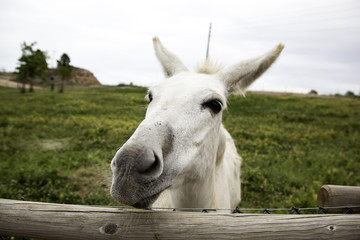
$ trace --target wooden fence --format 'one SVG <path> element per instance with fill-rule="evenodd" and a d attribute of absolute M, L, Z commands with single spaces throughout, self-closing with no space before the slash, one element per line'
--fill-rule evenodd
<path fill-rule="evenodd" d="M 30 237 L 40 239 L 167 239 L 296 239 L 360 239 L 360 214 L 299 214 L 286 215 L 282 214 L 263 214 L 215 213 L 211 212 L 207 213 L 172 211 L 139 210 L 123 208 L 99 207 L 31 202 L 0 199 L 0 236 L 9 236 Z M 360 187 L 325 185 L 318 191 L 318 200 L 319 206 L 326 207 L 327 212 L 343 212 L 342 208 L 333 208 L 341 206 L 355 206 L 350 209 L 352 213 L 360 213 Z"/>
<path fill-rule="evenodd" d="M 289 215 L 281 214 L 238 214 L 202 213 L 142 210 L 137 210 L 103 207 L 98 207 L 30 202 L 0 199 L 0 236 L 10 236 L 31 237 L 39 239 L 172 239 L 277 239 L 360 239 L 360 214 L 333 214 L 301 215 L 295 214 Z"/>

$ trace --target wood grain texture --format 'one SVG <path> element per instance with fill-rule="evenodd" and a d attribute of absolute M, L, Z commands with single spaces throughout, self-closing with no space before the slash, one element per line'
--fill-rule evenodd
<path fill-rule="evenodd" d="M 360 239 L 360 215 L 353 214 L 345 215 L 276 215 L 203 213 L 141 210 L 134 210 L 114 208 L 55 204 L 19 201 L 0 199 L 0 236 L 10 236 L 33 237 L 39 239 L 235 239 L 347 239 Z"/>
<path fill-rule="evenodd" d="M 356 208 L 352 208 L 353 213 L 360 213 L 360 187 L 354 186 L 329 185 L 323 185 L 318 192 L 318 202 L 319 206 L 326 207 L 330 207 L 353 206 L 359 206 Z M 341 209 L 328 209 L 327 211 L 330 213 L 341 213 L 345 210 Z"/>

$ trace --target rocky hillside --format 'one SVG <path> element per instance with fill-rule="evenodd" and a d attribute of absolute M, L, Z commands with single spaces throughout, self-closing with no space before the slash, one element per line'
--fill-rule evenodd
<path fill-rule="evenodd" d="M 72 72 L 72 76 L 70 80 L 68 81 L 74 84 L 87 85 L 101 85 L 101 84 L 94 75 L 93 73 L 87 70 L 79 68 L 74 68 Z"/>
<path fill-rule="evenodd" d="M 68 81 L 67 79 L 67 83 L 78 85 L 101 85 L 101 84 L 94 75 L 93 73 L 85 69 L 79 68 L 74 67 L 72 71 L 71 77 Z M 47 75 L 49 79 L 52 75 L 54 76 L 56 81 L 60 81 L 60 77 L 56 75 L 56 69 L 49 69 L 46 75 Z"/>

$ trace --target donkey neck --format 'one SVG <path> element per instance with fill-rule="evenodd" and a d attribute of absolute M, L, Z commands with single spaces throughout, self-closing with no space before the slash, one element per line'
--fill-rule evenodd
<path fill-rule="evenodd" d="M 172 207 L 183 208 L 213 208 L 216 204 L 216 180 L 217 173 L 216 175 L 216 170 L 222 166 L 225 149 L 226 141 L 226 136 L 224 133 L 225 129 L 222 125 L 219 129 L 219 136 L 217 150 L 216 154 L 212 158 L 214 159 L 201 159 L 204 161 L 211 161 L 213 164 L 210 171 L 200 179 L 184 181 L 174 189 L 172 189 L 171 193 L 171 197 Z"/>
<path fill-rule="evenodd" d="M 185 182 L 179 187 L 171 191 L 171 197 L 172 207 L 181 208 L 210 208 L 214 205 L 213 198 L 214 200 L 215 184 L 215 173 L 209 173 L 205 179 L 194 181 Z"/>

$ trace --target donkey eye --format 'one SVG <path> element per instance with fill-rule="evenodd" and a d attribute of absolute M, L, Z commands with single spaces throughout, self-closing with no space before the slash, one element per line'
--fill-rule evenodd
<path fill-rule="evenodd" d="M 215 100 L 211 100 L 202 104 L 202 106 L 207 108 L 211 109 L 212 112 L 216 114 L 220 112 L 222 109 L 222 104 L 220 100 L 214 99 Z"/>
<path fill-rule="evenodd" d="M 151 92 L 148 93 L 148 98 L 150 102 L 153 100 L 153 96 Z"/>

